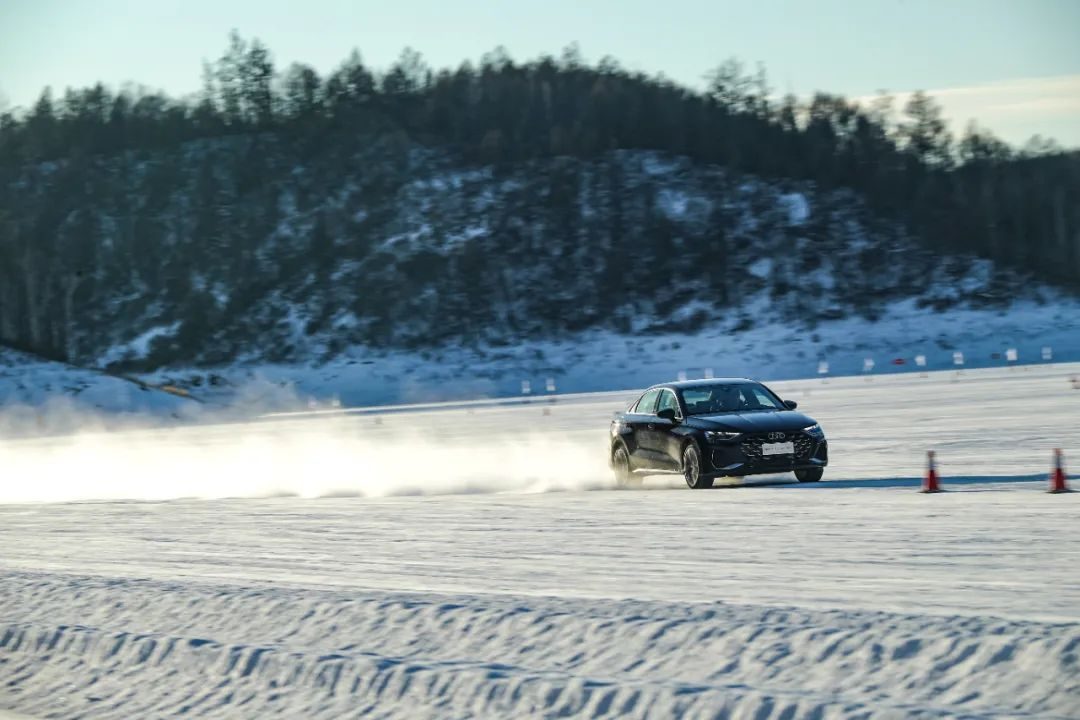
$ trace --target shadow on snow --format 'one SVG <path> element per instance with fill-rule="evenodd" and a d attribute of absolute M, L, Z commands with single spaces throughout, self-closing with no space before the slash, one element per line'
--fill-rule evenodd
<path fill-rule="evenodd" d="M 730 485 L 718 485 L 722 489 L 747 488 L 777 486 L 809 490 L 822 490 L 856 488 L 919 488 L 924 480 L 920 477 L 899 477 L 897 478 L 872 478 L 801 483 L 793 480 L 767 480 L 763 482 L 749 482 Z M 1005 484 L 1039 482 L 1048 482 L 1046 473 L 1039 474 L 996 476 L 944 476 L 940 478 L 941 487 L 946 490 L 951 486 Z"/>

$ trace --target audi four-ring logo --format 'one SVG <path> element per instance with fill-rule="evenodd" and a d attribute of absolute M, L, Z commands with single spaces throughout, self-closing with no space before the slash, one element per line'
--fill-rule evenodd
<path fill-rule="evenodd" d="M 768 439 L 773 440 L 781 440 L 785 439 L 785 433 L 779 432 L 769 432 L 768 435 Z"/>

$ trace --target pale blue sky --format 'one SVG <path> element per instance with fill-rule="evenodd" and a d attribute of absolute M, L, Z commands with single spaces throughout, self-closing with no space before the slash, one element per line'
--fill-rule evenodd
<path fill-rule="evenodd" d="M 1038 132 L 1080 147 L 1080 0 L 744 0 L 738 3 L 725 0 L 383 0 L 236 1 L 216 0 L 0 0 L 0 97 L 6 106 L 28 106 L 47 84 L 56 90 L 102 81 L 114 87 L 129 81 L 183 95 L 200 87 L 201 62 L 220 56 L 231 28 L 266 42 L 280 68 L 297 59 L 328 72 L 356 46 L 370 65 L 386 67 L 406 45 L 416 48 L 434 66 L 456 65 L 502 44 L 516 60 L 559 51 L 574 40 L 590 62 L 610 53 L 630 69 L 657 72 L 698 87 L 705 72 L 728 56 L 765 64 L 776 91 L 808 95 L 818 89 L 863 97 L 882 89 L 898 93 L 919 89 L 935 90 L 959 128 L 972 116 L 1014 143 Z"/>

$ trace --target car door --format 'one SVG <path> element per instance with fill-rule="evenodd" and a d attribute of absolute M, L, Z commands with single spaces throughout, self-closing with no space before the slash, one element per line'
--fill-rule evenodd
<path fill-rule="evenodd" d="M 656 468 L 655 452 L 650 448 L 650 425 L 655 425 L 656 418 L 655 413 L 657 401 L 660 393 L 660 389 L 651 389 L 645 392 L 633 408 L 626 414 L 624 422 L 629 428 L 628 448 L 634 468 Z"/>
<path fill-rule="evenodd" d="M 655 453 L 657 462 L 669 468 L 678 469 L 681 464 L 681 437 L 675 433 L 682 423 L 684 415 L 674 391 L 668 388 L 664 388 L 658 400 L 657 413 L 664 409 L 672 409 L 677 417 L 674 421 L 657 417 L 648 429 L 650 450 Z"/>

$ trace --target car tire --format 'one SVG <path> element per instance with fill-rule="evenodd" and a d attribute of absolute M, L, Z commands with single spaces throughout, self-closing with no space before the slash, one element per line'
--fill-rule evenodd
<path fill-rule="evenodd" d="M 682 459 L 683 476 L 688 486 L 692 489 L 704 489 L 711 488 L 713 484 L 713 479 L 702 477 L 700 454 L 696 445 L 692 442 L 687 444 L 683 450 Z"/>
<path fill-rule="evenodd" d="M 812 468 L 793 471 L 798 482 L 804 483 L 820 481 L 823 475 L 824 469 L 822 468 Z"/>
<path fill-rule="evenodd" d="M 636 487 L 641 485 L 641 478 L 634 475 L 630 469 L 629 456 L 625 447 L 620 444 L 614 451 L 612 457 L 612 465 L 615 475 L 616 485 L 621 488 Z"/>

